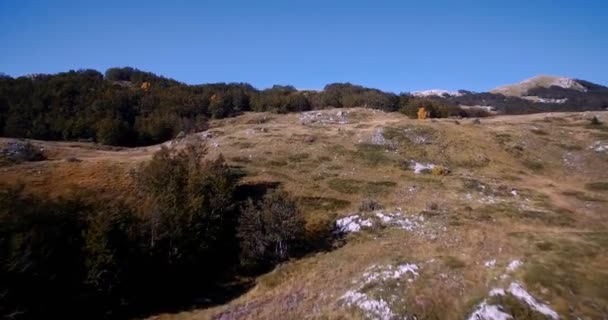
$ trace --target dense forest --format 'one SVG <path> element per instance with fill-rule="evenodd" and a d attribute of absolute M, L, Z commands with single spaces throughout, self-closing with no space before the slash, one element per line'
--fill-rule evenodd
<path fill-rule="evenodd" d="M 111 68 L 104 75 L 94 70 L 82 70 L 50 75 L 37 75 L 15 78 L 6 76 L 0 77 L 0 134 L 4 136 L 50 140 L 89 140 L 111 145 L 131 146 L 156 144 L 170 139 L 182 131 L 188 132 L 205 130 L 208 119 L 217 119 L 234 116 L 246 111 L 267 111 L 281 113 L 303 111 L 328 107 L 348 107 L 363 106 L 390 111 L 399 109 L 399 96 L 350 84 L 329 84 L 323 92 L 299 91 L 290 86 L 276 86 L 263 90 L 258 90 L 246 83 L 222 83 L 199 85 L 188 85 L 150 73 L 131 68 Z"/>
<path fill-rule="evenodd" d="M 492 105 L 501 113 L 514 114 L 550 111 L 596 110 L 608 106 L 608 93 L 600 86 L 588 96 L 569 90 L 538 92 L 539 96 L 549 96 L 553 98 L 569 98 L 569 104 L 541 104 L 514 97 L 506 97 L 500 94 L 464 92 L 462 96 L 438 97 L 429 99 L 414 97 L 407 93 L 396 94 L 346 83 L 327 84 L 322 91 L 300 91 L 291 86 L 280 86 L 259 90 L 246 83 L 221 83 L 198 85 L 187 85 L 177 81 L 129 67 L 108 69 L 104 74 L 94 70 L 81 70 L 49 75 L 34 75 L 15 78 L 0 75 L 0 136 L 49 140 L 87 140 L 112 145 L 128 146 L 151 145 L 171 139 L 182 131 L 186 133 L 205 130 L 209 119 L 217 119 L 234 116 L 246 111 L 265 111 L 282 113 L 303 111 L 333 107 L 341 108 L 366 107 L 390 112 L 401 111 L 411 116 L 421 107 L 436 110 L 430 113 L 432 117 L 447 116 L 480 116 L 484 113 L 461 110 L 458 105 Z"/>

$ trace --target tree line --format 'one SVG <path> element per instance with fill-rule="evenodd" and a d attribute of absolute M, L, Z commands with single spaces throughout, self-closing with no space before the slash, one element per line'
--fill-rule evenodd
<path fill-rule="evenodd" d="M 333 223 L 328 221 L 323 227 L 307 228 L 304 216 L 290 195 L 279 189 L 270 189 L 258 195 L 250 191 L 239 191 L 238 181 L 243 176 L 227 165 L 221 156 L 216 159 L 205 159 L 206 148 L 198 146 L 190 146 L 180 150 L 163 148 L 133 173 L 138 196 L 129 202 L 99 203 L 92 199 L 76 195 L 61 199 L 45 199 L 14 189 L 0 191 L 0 316 L 18 319 L 49 317 L 72 318 L 122 318 L 195 305 L 197 300 L 215 302 L 227 291 L 226 285 L 242 277 L 266 270 L 278 263 L 314 250 L 325 248 L 331 244 Z"/>
<path fill-rule="evenodd" d="M 109 69 L 103 74 L 94 70 L 78 70 L 49 75 L 34 75 L 14 78 L 0 74 L 0 136 L 49 140 L 82 140 L 120 146 L 138 146 L 155 144 L 169 140 L 182 131 L 186 133 L 205 130 L 210 119 L 219 119 L 234 116 L 246 111 L 266 111 L 280 113 L 297 112 L 334 107 L 339 108 L 366 107 L 390 112 L 402 110 L 408 106 L 428 103 L 405 93 L 399 95 L 348 83 L 337 83 L 326 85 L 322 91 L 300 91 L 291 86 L 280 86 L 259 90 L 246 83 L 221 83 L 198 85 L 188 85 L 150 73 L 127 67 Z M 466 113 L 450 103 L 443 101 L 444 108 L 466 115 Z"/>

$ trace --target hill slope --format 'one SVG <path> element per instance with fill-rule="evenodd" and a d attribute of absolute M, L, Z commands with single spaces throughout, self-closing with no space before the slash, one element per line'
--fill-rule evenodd
<path fill-rule="evenodd" d="M 157 315 L 154 319 L 268 319 L 280 314 L 284 319 L 315 318 L 387 319 L 394 317 L 461 319 L 495 312 L 511 313 L 516 317 L 560 317 L 600 318 L 608 312 L 606 263 L 608 255 L 607 193 L 608 131 L 606 125 L 589 125 L 589 113 L 575 113 L 508 116 L 485 119 L 480 123 L 443 119 L 435 121 L 411 120 L 397 114 L 358 108 L 316 111 L 283 115 L 250 112 L 235 118 L 213 121 L 208 131 L 171 142 L 178 145 L 201 139 L 210 146 L 211 158 L 221 153 L 229 162 L 248 173 L 243 184 L 279 183 L 297 198 L 306 213 L 309 227 L 323 219 L 335 219 L 346 235 L 334 249 L 283 264 L 257 280 L 254 288 L 225 305 L 173 314 Z M 130 185 L 129 170 L 150 157 L 160 146 L 114 150 L 90 143 L 34 142 L 48 153 L 49 160 L 0 167 L 1 184 L 25 183 L 26 191 L 60 196 L 71 189 L 88 190 L 105 197 L 128 196 Z M 374 199 L 385 208 L 366 212 L 359 206 L 363 199 Z M 449 174 L 435 170 L 436 175 L 418 169 L 434 165 L 449 169 Z M 608 112 L 595 112 L 604 123 L 608 122 Z M 71 156 L 81 161 L 66 161 Z"/>

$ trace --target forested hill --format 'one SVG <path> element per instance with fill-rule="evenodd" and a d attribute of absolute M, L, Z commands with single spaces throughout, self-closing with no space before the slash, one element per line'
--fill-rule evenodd
<path fill-rule="evenodd" d="M 198 85 L 188 85 L 150 73 L 131 68 L 113 68 L 106 71 L 105 75 L 95 70 L 81 70 L 49 75 L 35 75 L 16 78 L 0 76 L 0 136 L 58 140 L 88 139 L 112 145 L 147 145 L 165 141 L 173 137 L 181 131 L 188 132 L 204 130 L 209 119 L 230 117 L 246 111 L 267 111 L 284 113 L 322 108 L 328 106 L 342 107 L 365 106 L 391 111 L 398 110 L 399 99 L 397 95 L 348 84 L 338 84 L 328 85 L 323 92 L 299 91 L 290 86 L 277 86 L 264 90 L 258 90 L 246 83 L 222 83 Z"/>
<path fill-rule="evenodd" d="M 246 111 L 295 112 L 332 107 L 365 107 L 389 111 L 401 111 L 414 117 L 419 107 L 426 107 L 431 117 L 452 116 L 481 116 L 484 112 L 477 111 L 473 112 L 460 109 L 459 104 L 476 104 L 487 101 L 495 102 L 501 113 L 528 113 L 546 111 L 552 105 L 545 105 L 539 110 L 538 104 L 519 98 L 490 93 L 464 95 L 454 99 L 437 97 L 421 98 L 404 93 L 398 95 L 347 83 L 328 84 L 322 91 L 300 91 L 291 86 L 275 86 L 261 91 L 246 83 L 221 83 L 198 85 L 187 85 L 174 80 L 132 68 L 110 68 L 103 74 L 94 70 L 80 70 L 48 75 L 34 75 L 15 78 L 0 75 L 0 136 L 52 140 L 89 140 L 112 145 L 130 146 L 155 144 L 172 138 L 182 131 L 187 133 L 206 129 L 209 119 L 230 117 Z M 599 110 L 608 99 L 589 105 L 563 105 L 553 106 L 563 111 Z"/>

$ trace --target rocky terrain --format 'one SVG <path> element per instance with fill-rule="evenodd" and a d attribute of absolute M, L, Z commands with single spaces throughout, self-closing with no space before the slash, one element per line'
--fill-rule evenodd
<path fill-rule="evenodd" d="M 152 319 L 588 319 L 608 318 L 608 221 L 608 112 L 554 113 L 474 119 L 411 120 L 400 114 L 356 108 L 323 110 L 289 114 L 247 113 L 238 117 L 214 121 L 206 132 L 182 136 L 165 144 L 179 145 L 190 142 L 208 144 L 210 158 L 222 154 L 230 164 L 247 172 L 242 184 L 278 184 L 297 197 L 310 225 L 318 221 L 335 220 L 336 243 L 333 249 L 290 261 L 257 278 L 255 286 L 224 305 L 153 316 Z M 58 197 L 74 190 L 87 191 L 105 198 L 130 197 L 131 170 L 161 147 L 116 148 L 88 143 L 30 141 L 34 150 L 44 150 L 45 157 L 30 161 L 5 162 L 0 168 L 0 184 L 25 186 L 26 191 Z M 16 140 L 2 138 L 0 147 L 14 153 Z"/>

